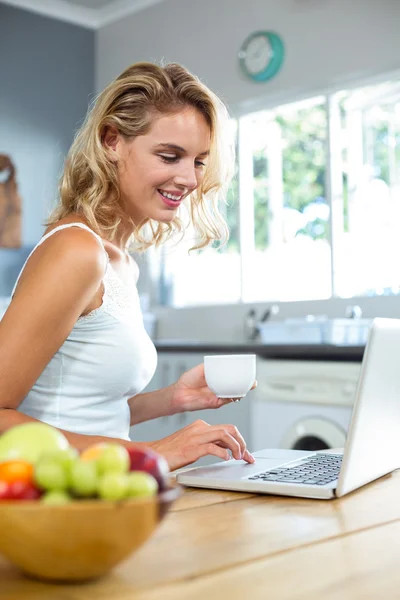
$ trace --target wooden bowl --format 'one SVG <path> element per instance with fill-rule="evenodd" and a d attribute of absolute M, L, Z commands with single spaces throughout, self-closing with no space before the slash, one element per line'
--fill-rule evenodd
<path fill-rule="evenodd" d="M 46 505 L 36 501 L 9 501 L 0 503 L 0 553 L 27 574 L 36 578 L 57 581 L 81 581 L 96 578 L 106 573 L 137 549 L 150 537 L 172 504 L 181 493 L 181 488 L 177 485 L 152 498 L 140 499 L 131 499 L 119 502 L 112 502 L 100 500 L 77 500 L 64 505 Z"/>

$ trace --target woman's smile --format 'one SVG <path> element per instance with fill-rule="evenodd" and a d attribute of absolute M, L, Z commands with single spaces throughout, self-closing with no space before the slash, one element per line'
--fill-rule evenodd
<path fill-rule="evenodd" d="M 179 207 L 181 202 L 184 197 L 184 194 L 180 194 L 176 192 L 175 193 L 167 192 L 164 190 L 159 189 L 157 190 L 161 198 L 166 205 L 174 209 Z"/>

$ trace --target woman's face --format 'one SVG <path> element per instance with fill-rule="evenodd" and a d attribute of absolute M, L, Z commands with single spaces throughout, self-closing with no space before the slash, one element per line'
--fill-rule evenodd
<path fill-rule="evenodd" d="M 166 223 L 173 220 L 183 199 L 198 187 L 203 177 L 210 145 L 210 129 L 203 115 L 194 108 L 188 107 L 177 113 L 167 114 L 155 118 L 148 133 L 128 141 L 118 135 L 107 144 L 117 153 L 121 196 L 123 207 L 137 225 L 146 218 Z"/>

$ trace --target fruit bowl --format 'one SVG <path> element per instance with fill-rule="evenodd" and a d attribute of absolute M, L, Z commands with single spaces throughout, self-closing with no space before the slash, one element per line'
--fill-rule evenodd
<path fill-rule="evenodd" d="M 167 489 L 155 496 L 147 498 L 134 498 L 117 502 L 98 500 L 79 500 L 61 505 L 47 505 L 36 501 L 8 502 L 0 502 L 0 553 L 27 574 L 39 579 L 58 581 L 84 581 L 102 576 L 140 547 L 152 534 L 173 503 L 181 493 L 181 488 L 176 486 Z"/>

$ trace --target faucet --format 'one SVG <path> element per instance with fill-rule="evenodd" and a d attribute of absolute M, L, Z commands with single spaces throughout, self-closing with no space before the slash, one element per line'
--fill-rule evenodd
<path fill-rule="evenodd" d="M 355 319 L 361 318 L 362 314 L 362 310 L 360 306 L 356 305 L 348 305 L 345 310 L 345 316 L 346 318 Z"/>
<path fill-rule="evenodd" d="M 271 304 L 267 309 L 259 320 L 260 321 L 257 321 L 262 323 L 267 321 L 268 320 L 273 316 L 279 313 L 279 306 L 276 304 Z"/>
<path fill-rule="evenodd" d="M 279 312 L 279 306 L 276 304 L 272 304 L 267 308 L 259 319 L 257 319 L 257 315 L 255 309 L 251 308 L 246 315 L 245 320 L 245 336 L 247 340 L 252 341 L 256 340 L 259 334 L 258 327 L 258 323 L 264 323 Z"/>

